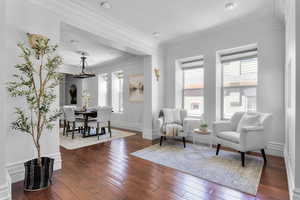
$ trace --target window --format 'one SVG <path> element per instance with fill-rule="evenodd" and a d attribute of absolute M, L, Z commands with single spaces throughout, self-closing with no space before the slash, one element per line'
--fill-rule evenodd
<path fill-rule="evenodd" d="M 123 85 L 124 75 L 122 71 L 112 72 L 112 107 L 114 112 L 123 112 Z"/>
<path fill-rule="evenodd" d="M 235 112 L 243 111 L 248 112 L 252 112 L 256 111 L 257 105 L 256 106 L 257 98 L 256 100 L 257 92 L 257 75 L 258 69 L 257 48 L 241 52 L 227 54 L 225 55 L 221 55 L 222 69 L 222 79 L 223 77 L 222 86 L 223 92 L 222 99 L 223 103 L 222 107 L 223 113 L 223 118 L 226 119 L 230 118 Z M 233 58 L 235 59 L 228 59 Z"/>
<path fill-rule="evenodd" d="M 101 73 L 98 77 L 98 106 L 105 106 L 109 105 L 107 104 L 107 100 L 108 96 L 107 95 L 108 79 L 108 74 L 106 73 L 102 74 Z"/>
<path fill-rule="evenodd" d="M 204 77 L 203 58 L 199 59 L 198 57 L 198 59 L 194 59 L 180 63 L 183 70 L 183 108 L 187 110 L 189 116 L 201 116 L 204 112 Z"/>

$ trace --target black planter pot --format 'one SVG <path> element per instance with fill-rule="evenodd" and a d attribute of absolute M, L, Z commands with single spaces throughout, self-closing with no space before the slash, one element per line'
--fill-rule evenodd
<path fill-rule="evenodd" d="M 39 166 L 38 161 L 38 159 L 36 159 L 30 160 L 24 163 L 25 169 L 24 190 L 27 191 L 35 191 L 45 189 L 51 184 L 51 180 L 53 172 L 54 160 L 54 159 L 46 157 L 42 157 L 41 160 L 41 166 Z"/>

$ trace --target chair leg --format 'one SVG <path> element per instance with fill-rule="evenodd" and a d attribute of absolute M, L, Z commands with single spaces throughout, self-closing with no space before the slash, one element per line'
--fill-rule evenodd
<path fill-rule="evenodd" d="M 241 157 L 242 167 L 246 166 L 245 165 L 245 152 L 239 152 L 241 153 Z"/>
<path fill-rule="evenodd" d="M 70 125 L 68 120 L 66 127 L 67 125 L 66 130 L 66 135 L 68 138 L 68 133 L 70 130 Z"/>
<path fill-rule="evenodd" d="M 186 141 L 184 136 L 183 139 L 184 149 L 186 146 Z"/>
<path fill-rule="evenodd" d="M 65 136 L 66 128 L 66 120 L 63 120 L 63 136 Z"/>
<path fill-rule="evenodd" d="M 220 154 L 219 153 L 219 149 L 220 151 L 221 144 L 218 144 L 217 146 L 216 155 Z"/>
<path fill-rule="evenodd" d="M 73 122 L 72 135 L 72 139 L 74 139 L 75 127 L 75 122 Z"/>
<path fill-rule="evenodd" d="M 261 149 L 261 153 L 263 157 L 264 161 L 264 164 L 267 164 L 267 160 L 266 155 L 264 149 Z"/>
<path fill-rule="evenodd" d="M 99 122 L 97 122 L 96 135 L 97 133 L 98 141 L 100 139 L 99 130 Z"/>
<path fill-rule="evenodd" d="M 160 141 L 160 146 L 162 146 L 162 143 L 164 136 L 161 136 Z"/>
<path fill-rule="evenodd" d="M 111 127 L 111 123 L 112 122 L 108 121 L 108 132 L 110 133 L 110 137 L 112 137 Z"/>
<path fill-rule="evenodd" d="M 165 142 L 167 139 L 167 137 L 165 135 L 164 138 Z"/>

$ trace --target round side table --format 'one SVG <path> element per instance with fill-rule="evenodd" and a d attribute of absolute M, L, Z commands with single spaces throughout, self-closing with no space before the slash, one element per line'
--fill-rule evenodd
<path fill-rule="evenodd" d="M 199 135 L 203 136 L 207 136 L 209 139 L 209 145 L 211 149 L 212 147 L 213 139 L 213 135 L 211 130 L 208 129 L 207 131 L 200 130 L 199 128 L 195 129 L 193 131 L 193 143 L 195 146 L 195 137 L 199 136 Z"/>

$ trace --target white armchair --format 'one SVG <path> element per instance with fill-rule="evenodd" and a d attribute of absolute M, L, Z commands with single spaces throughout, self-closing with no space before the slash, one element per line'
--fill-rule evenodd
<path fill-rule="evenodd" d="M 267 162 L 264 149 L 267 147 L 266 138 L 268 132 L 271 132 L 271 114 L 265 113 L 254 113 L 236 112 L 229 121 L 221 121 L 213 123 L 213 131 L 217 145 L 216 155 L 218 156 L 221 145 L 232 148 L 240 152 L 241 156 L 242 166 L 245 167 L 245 152 L 252 151 L 260 150 L 262 154 L 265 164 Z"/>
<path fill-rule="evenodd" d="M 156 123 L 157 124 L 157 128 L 160 134 L 160 145 L 162 145 L 163 140 L 166 140 L 168 136 L 169 137 L 182 137 L 184 148 L 186 145 L 186 137 L 190 135 L 192 132 L 192 130 L 199 127 L 201 123 L 201 119 L 188 118 L 187 115 L 187 111 L 183 109 L 173 109 L 165 108 L 160 111 L 159 117 Z M 176 131 L 172 134 L 168 134 L 168 127 L 170 127 L 176 129 Z"/>

